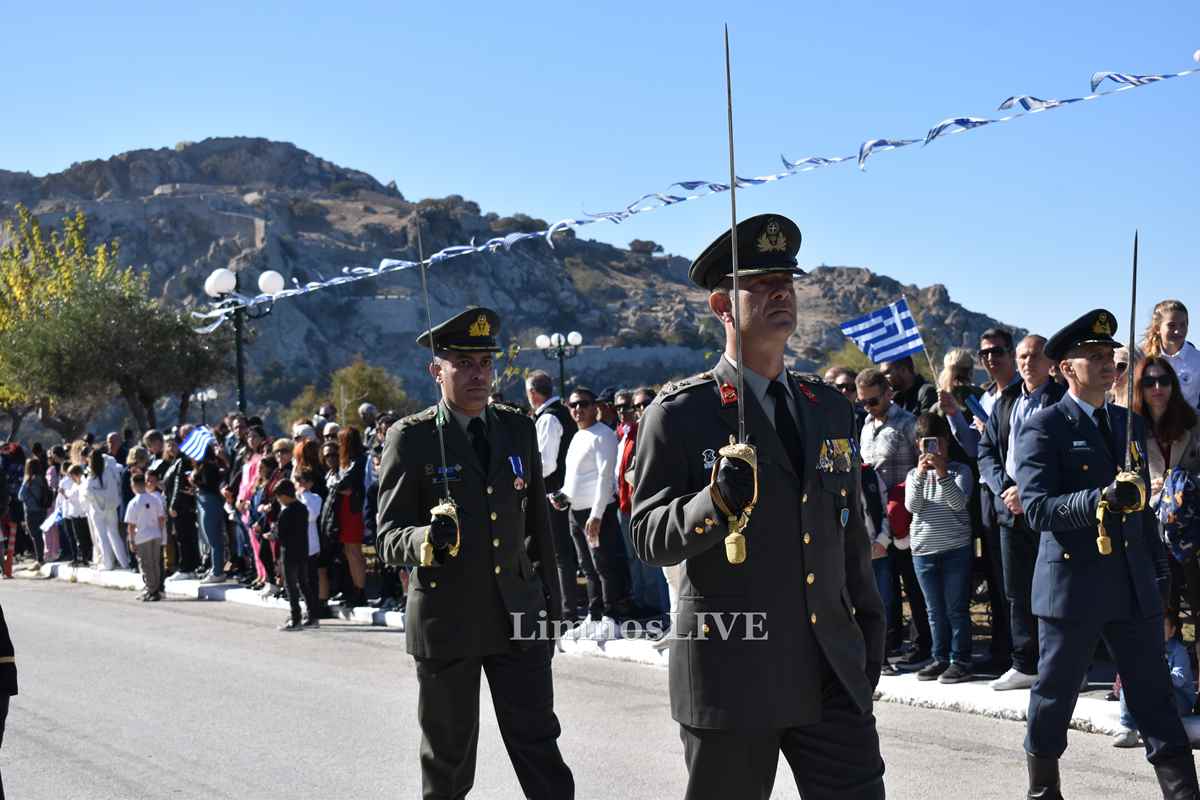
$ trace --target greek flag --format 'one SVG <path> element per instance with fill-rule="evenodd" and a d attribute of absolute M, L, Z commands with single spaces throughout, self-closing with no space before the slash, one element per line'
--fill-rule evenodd
<path fill-rule="evenodd" d="M 924 350 L 923 340 L 905 299 L 900 300 L 864 316 L 842 323 L 839 328 L 875 363 L 896 360 Z"/>
<path fill-rule="evenodd" d="M 199 426 L 190 433 L 180 448 L 181 452 L 194 461 L 202 460 L 209 446 L 217 440 L 207 427 Z"/>

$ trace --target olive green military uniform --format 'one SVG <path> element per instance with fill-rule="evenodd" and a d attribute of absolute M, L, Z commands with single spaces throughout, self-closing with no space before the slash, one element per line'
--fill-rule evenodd
<path fill-rule="evenodd" d="M 780 751 L 785 754 L 804 798 L 883 798 L 883 768 L 872 710 L 872 693 L 884 655 L 885 620 L 871 565 L 860 499 L 860 467 L 853 407 L 839 393 L 814 378 L 785 373 L 775 378 L 784 382 L 803 453 L 790 453 L 773 420 L 746 383 L 743 393 L 747 436 L 757 448 L 759 497 L 745 532 L 747 555 L 744 563 L 730 564 L 724 543 L 729 528 L 709 489 L 719 449 L 737 432 L 736 371 L 724 357 L 712 371 L 664 388 L 643 416 L 637 437 L 631 538 L 638 557 L 656 566 L 682 565 L 674 636 L 670 644 L 669 678 L 672 716 L 680 723 L 689 773 L 688 798 L 765 798 L 770 796 Z M 795 225 L 773 215 L 740 223 L 738 239 L 752 243 L 771 233 L 787 235 Z"/>
<path fill-rule="evenodd" d="M 380 470 L 378 551 L 386 564 L 411 566 L 406 621 L 406 650 L 415 657 L 419 684 L 418 716 L 422 729 L 421 763 L 425 798 L 464 798 L 473 784 L 479 725 L 479 678 L 486 672 L 502 737 L 526 795 L 531 798 L 572 798 L 574 781 L 555 743 L 561 730 L 553 709 L 551 622 L 561 609 L 554 550 L 547 520 L 547 506 L 533 422 L 515 409 L 500 405 L 489 406 L 483 414 L 490 460 L 483 465 L 464 430 L 444 402 L 397 422 L 387 433 Z M 422 565 L 422 547 L 429 529 L 430 511 L 444 497 L 443 475 L 458 509 L 462 543 L 456 556 L 440 550 L 429 565 Z M 445 440 L 447 467 L 443 473 L 438 436 L 439 427 Z"/>

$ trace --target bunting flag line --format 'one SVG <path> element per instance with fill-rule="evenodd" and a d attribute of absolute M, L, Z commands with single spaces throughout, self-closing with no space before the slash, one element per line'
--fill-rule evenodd
<path fill-rule="evenodd" d="M 1090 101 L 1166 80 L 1196 74 L 1200 69 L 1188 69 L 1173 73 L 1142 75 L 1103 71 L 1093 73 L 1090 80 L 1091 94 L 1064 99 L 1043 99 L 1030 95 L 1009 96 L 996 110 L 1013 112 L 996 118 L 969 116 L 948 117 L 937 123 L 920 138 L 876 138 L 863 141 L 855 154 L 832 157 L 812 156 L 793 161 L 781 154 L 784 171 L 755 177 L 736 176 L 737 188 L 748 188 L 778 181 L 799 174 L 855 160 L 860 170 L 865 171 L 867 160 L 874 154 L 898 149 L 919 143 L 925 146 L 943 136 L 957 135 L 986 126 L 1003 123 L 1077 103 Z M 665 191 L 644 194 L 618 211 L 584 212 L 583 217 L 568 217 L 551 224 L 546 230 L 511 234 L 490 239 L 482 244 L 454 245 L 432 255 L 425 262 L 430 267 L 450 259 L 470 254 L 507 251 L 520 242 L 543 239 L 553 248 L 553 237 L 562 231 L 602 222 L 619 224 L 637 215 L 696 200 L 730 190 L 727 183 L 699 180 L 684 180 L 670 184 Z M 331 287 L 417 267 L 418 262 L 386 258 L 376 267 L 346 267 L 338 277 L 302 283 L 292 277 L 293 287 L 277 293 L 252 295 L 230 294 L 203 312 L 193 311 L 192 316 L 205 322 L 194 330 L 200 333 L 209 333 L 217 329 L 237 308 L 247 308 L 309 293 Z M 1116 84 L 1115 88 L 1096 91 L 1105 82 Z"/>

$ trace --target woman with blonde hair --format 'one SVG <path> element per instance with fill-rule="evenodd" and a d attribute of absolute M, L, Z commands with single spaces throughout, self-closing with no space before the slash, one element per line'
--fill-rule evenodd
<path fill-rule="evenodd" d="M 937 378 L 938 387 L 940 391 L 953 392 L 956 386 L 971 385 L 974 368 L 975 354 L 966 348 L 954 348 L 947 352 L 943 358 L 943 367 Z"/>
<path fill-rule="evenodd" d="M 1169 299 L 1160 302 L 1155 306 L 1142 343 L 1142 350 L 1147 357 L 1156 356 L 1164 358 L 1170 365 L 1177 376 L 1182 397 L 1193 410 L 1200 404 L 1200 353 L 1194 345 L 1187 341 L 1188 325 L 1188 310 L 1180 300 Z"/>

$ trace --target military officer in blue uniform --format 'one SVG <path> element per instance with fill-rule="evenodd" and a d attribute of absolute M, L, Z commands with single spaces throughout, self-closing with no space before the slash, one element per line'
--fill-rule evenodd
<path fill-rule="evenodd" d="M 709 308 L 726 329 L 725 353 L 711 371 L 665 387 L 644 413 L 637 438 L 631 537 L 638 557 L 657 566 L 681 565 L 678 610 L 670 644 L 669 683 L 672 716 L 679 723 L 688 772 L 687 799 L 764 800 L 770 796 L 781 751 L 805 800 L 875 800 L 884 796 L 883 765 L 872 707 L 872 692 L 883 662 L 885 621 L 872 567 L 861 502 L 855 412 L 845 397 L 816 377 L 790 373 L 784 366 L 785 347 L 798 322 L 794 279 L 801 236 L 796 224 L 780 214 L 764 214 L 738 223 L 739 297 L 733 295 L 731 236 L 727 230 L 692 263 L 690 279 L 709 292 Z M 746 432 L 758 450 L 757 500 L 745 532 L 745 560 L 735 564 L 726 545 L 730 515 L 737 516 L 754 502 L 754 476 L 746 462 L 718 454 L 738 428 L 733 302 L 740 303 Z"/>
<path fill-rule="evenodd" d="M 1116 374 L 1113 356 L 1117 326 L 1113 313 L 1097 308 L 1066 326 L 1046 342 L 1045 353 L 1058 365 L 1070 389 L 1059 402 L 1036 413 L 1023 427 L 1016 443 L 1016 480 L 1029 525 L 1041 535 L 1033 581 L 1032 610 L 1039 620 L 1040 650 L 1037 681 L 1030 692 L 1026 744 L 1030 799 L 1061 800 L 1058 760 L 1067 747 L 1067 730 L 1082 680 L 1098 640 L 1102 638 L 1116 659 L 1128 702 L 1166 799 L 1177 800 L 1200 798 L 1189 742 L 1171 699 L 1171 686 L 1163 652 L 1163 600 L 1168 574 L 1166 556 L 1152 513 L 1146 508 L 1145 426 L 1141 418 L 1105 401 Z M 1133 424 L 1131 472 L 1123 472 L 1127 425 Z"/>
<path fill-rule="evenodd" d="M 547 519 L 547 503 L 533 421 L 515 408 L 489 402 L 500 317 L 488 308 L 470 308 L 421 335 L 417 346 L 437 352 L 428 370 L 440 389 L 441 402 L 390 427 L 385 442 L 379 477 L 378 552 L 385 565 L 411 565 L 405 635 L 407 649 L 416 661 L 423 797 L 428 800 L 465 798 L 473 785 L 479 729 L 480 675 L 486 673 L 500 732 L 526 797 L 541 800 L 571 800 L 575 782 L 556 745 L 561 728 L 554 712 L 551 664 L 554 626 L 562 608 L 553 542 Z M 447 492 L 457 505 L 456 514 L 442 504 Z"/>

